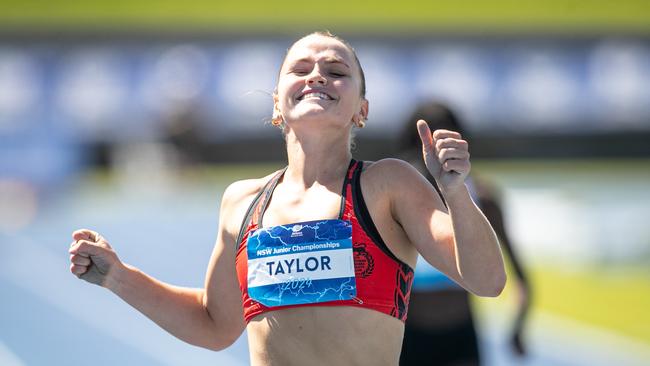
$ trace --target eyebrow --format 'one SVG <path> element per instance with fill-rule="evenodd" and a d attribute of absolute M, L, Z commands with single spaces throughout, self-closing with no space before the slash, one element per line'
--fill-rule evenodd
<path fill-rule="evenodd" d="M 345 62 L 341 59 L 337 58 L 329 58 L 325 60 L 325 63 L 330 64 L 341 64 L 349 68 L 351 67 Z M 293 63 L 295 64 L 303 62 L 312 62 L 312 60 L 308 58 L 304 58 L 297 60 Z"/>

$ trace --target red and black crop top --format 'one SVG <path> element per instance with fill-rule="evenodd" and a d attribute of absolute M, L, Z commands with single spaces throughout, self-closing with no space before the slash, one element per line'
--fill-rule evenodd
<path fill-rule="evenodd" d="M 406 320 L 409 299 L 413 277 L 413 271 L 411 267 L 397 258 L 385 244 L 371 218 L 361 192 L 360 179 L 363 162 L 352 160 L 344 181 L 339 219 L 349 221 L 352 225 L 352 240 L 355 278 L 357 287 L 356 299 L 348 300 L 340 300 L 311 304 L 305 304 L 268 307 L 250 298 L 248 292 L 247 278 L 248 266 L 247 241 L 250 234 L 259 228 L 259 224 L 273 192 L 284 172 L 280 171 L 267 183 L 251 204 L 243 221 L 237 242 L 236 269 L 243 302 L 243 312 L 246 323 L 258 315 L 268 311 L 303 306 L 352 306 L 371 309 L 384 313 L 404 321 Z"/>

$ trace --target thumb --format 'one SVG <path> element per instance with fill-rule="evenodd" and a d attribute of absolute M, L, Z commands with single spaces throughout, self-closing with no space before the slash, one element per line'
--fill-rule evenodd
<path fill-rule="evenodd" d="M 432 133 L 427 123 L 423 120 L 419 120 L 417 123 L 417 127 L 420 138 L 422 142 L 422 146 L 423 158 L 426 166 L 430 173 L 433 177 L 437 177 L 437 173 L 440 169 L 440 165 L 436 156 L 434 142 L 433 138 Z"/>
<path fill-rule="evenodd" d="M 417 127 L 418 133 L 422 142 L 424 152 L 428 152 L 432 151 L 433 147 L 433 140 L 431 131 L 426 121 L 422 120 L 418 120 Z"/>

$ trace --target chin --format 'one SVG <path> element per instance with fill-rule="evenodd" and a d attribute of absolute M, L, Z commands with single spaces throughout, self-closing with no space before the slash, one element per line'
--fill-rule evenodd
<path fill-rule="evenodd" d="M 319 120 L 327 119 L 331 119 L 334 117 L 328 111 L 319 106 L 310 107 L 308 108 L 301 108 L 298 112 L 297 110 L 293 119 L 298 121 Z"/>

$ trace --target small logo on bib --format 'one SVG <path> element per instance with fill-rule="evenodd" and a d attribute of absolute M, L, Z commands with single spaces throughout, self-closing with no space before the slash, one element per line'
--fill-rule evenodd
<path fill-rule="evenodd" d="M 301 231 L 303 227 L 303 226 L 298 224 L 293 226 L 292 229 L 291 237 L 299 237 L 303 236 L 303 233 Z"/>

